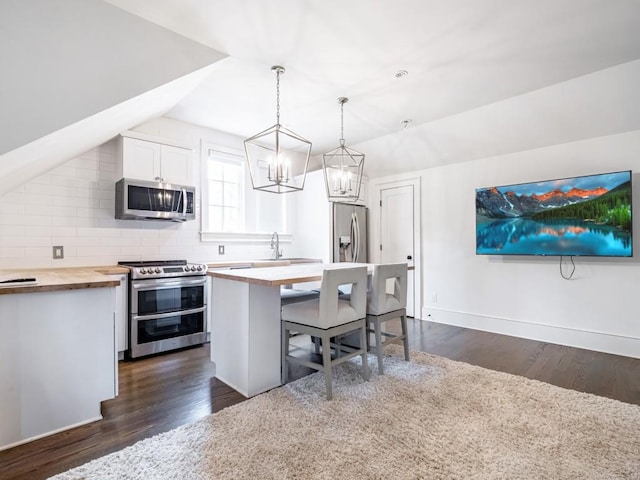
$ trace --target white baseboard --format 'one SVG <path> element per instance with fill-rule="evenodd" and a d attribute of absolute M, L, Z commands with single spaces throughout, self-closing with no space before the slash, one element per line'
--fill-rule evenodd
<path fill-rule="evenodd" d="M 624 356 L 636 358 L 640 358 L 640 338 L 609 333 L 583 330 L 559 326 L 513 319 L 496 317 L 431 307 L 423 307 L 422 312 L 422 319 L 429 321 L 529 339 Z"/>
<path fill-rule="evenodd" d="M 103 419 L 102 415 L 98 415 L 98 416 L 90 418 L 86 420 L 70 425 L 47 432 L 40 434 L 14 442 L 10 444 L 0 446 L 0 451 L 7 450 L 11 448 L 31 442 L 39 439 L 75 428 L 91 423 L 98 421 Z"/>

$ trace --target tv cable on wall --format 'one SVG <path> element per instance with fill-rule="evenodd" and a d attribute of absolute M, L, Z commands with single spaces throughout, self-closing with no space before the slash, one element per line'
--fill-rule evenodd
<path fill-rule="evenodd" d="M 565 274 L 565 270 L 562 265 L 567 266 L 568 266 L 568 263 L 564 261 L 565 256 L 561 256 L 560 259 L 560 273 L 562 277 L 566 280 L 570 280 L 572 278 L 576 268 L 573 258 L 573 255 L 568 257 L 570 261 L 571 266 L 571 270 L 569 274 Z"/>

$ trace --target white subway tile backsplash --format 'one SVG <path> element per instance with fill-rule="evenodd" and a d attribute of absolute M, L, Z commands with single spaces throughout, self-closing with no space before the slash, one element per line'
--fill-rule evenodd
<path fill-rule="evenodd" d="M 117 162 L 115 141 L 110 141 L 75 158 L 9 192 L 0 198 L 0 268 L 64 267 L 73 266 L 112 265 L 124 260 L 183 259 L 194 261 L 217 260 L 217 246 L 200 242 L 199 234 L 200 226 L 199 220 L 184 223 L 120 220 L 114 219 L 115 189 Z M 228 248 L 225 258 L 249 258 L 260 249 L 248 244 Z M 64 245 L 65 259 L 52 259 L 52 245 Z M 197 160 L 192 171 L 199 172 Z M 177 136 L 187 136 L 186 131 Z"/>
<path fill-rule="evenodd" d="M 21 237 L 25 235 L 25 226 L 19 225 L 13 225 L 9 226 L 0 226 L 0 238 L 9 237 Z"/>
<path fill-rule="evenodd" d="M 66 165 L 71 167 L 80 168 L 97 169 L 99 164 L 99 160 L 97 156 L 92 157 L 88 157 L 83 155 L 68 161 Z"/>
<path fill-rule="evenodd" d="M 80 179 L 84 179 L 92 181 L 97 181 L 99 178 L 99 173 L 97 170 L 93 169 L 78 168 L 77 170 L 76 168 L 76 176 Z"/>
<path fill-rule="evenodd" d="M 49 195 L 68 196 L 71 191 L 68 187 L 57 185 L 39 184 L 30 182 L 24 185 L 24 192 L 27 194 L 44 194 Z"/>
<path fill-rule="evenodd" d="M 116 167 L 116 166 L 115 162 L 111 162 L 101 161 L 98 168 L 100 172 L 102 172 L 112 174 L 111 176 L 115 175 Z"/>
<path fill-rule="evenodd" d="M 141 245 L 141 239 L 137 237 L 133 236 L 129 236 L 125 237 L 100 237 L 97 245 L 104 246 L 132 247 L 136 247 Z"/>
<path fill-rule="evenodd" d="M 74 174 L 74 176 L 52 175 L 51 178 L 51 182 L 53 186 L 61 186 L 67 188 L 73 188 L 87 186 L 87 181 L 82 178 L 76 178 Z"/>
<path fill-rule="evenodd" d="M 37 215 L 26 215 L 2 214 L 0 217 L 0 225 L 2 229 L 7 228 L 11 226 L 18 225 L 30 226 L 47 225 L 51 225 L 51 218 L 47 216 Z"/>
<path fill-rule="evenodd" d="M 24 206 L 24 214 L 28 216 L 36 216 L 40 215 L 53 216 L 73 216 L 76 212 L 76 206 L 61 206 L 50 204 L 41 204 L 39 205 L 28 205 Z"/>
<path fill-rule="evenodd" d="M 55 230 L 49 226 L 22 226 L 23 235 L 26 237 L 50 237 Z"/>
<path fill-rule="evenodd" d="M 112 255 L 116 255 L 120 254 L 120 247 L 115 247 L 90 246 L 86 247 L 76 247 L 77 256 L 84 257 L 90 257 L 97 258 L 103 254 Z"/>
<path fill-rule="evenodd" d="M 7 247 L 25 247 L 44 246 L 49 247 L 51 244 L 51 237 L 47 237 L 43 236 L 39 237 L 29 237 L 21 236 L 19 237 L 15 236 L 13 237 L 0 237 L 0 246 Z"/>
<path fill-rule="evenodd" d="M 121 237 L 122 233 L 119 229 L 115 228 L 87 227 L 79 227 L 76 229 L 78 238 L 88 237 L 90 238 L 111 237 Z"/>
<path fill-rule="evenodd" d="M 96 219 L 103 218 L 109 218 L 113 217 L 113 213 L 105 210 L 106 209 L 94 208 L 88 208 L 80 207 L 76 209 L 76 213 L 78 217 L 88 217 Z"/>
<path fill-rule="evenodd" d="M 5 214 L 14 215 L 23 215 L 25 210 L 24 205 L 20 204 L 14 204 L 0 203 L 0 215 L 7 215 Z"/>
<path fill-rule="evenodd" d="M 59 206 L 79 207 L 90 208 L 100 208 L 100 200 L 94 199 L 87 197 L 73 197 L 69 196 L 65 197 L 57 196 L 52 196 L 51 199 L 52 199 L 51 204 Z"/>
<path fill-rule="evenodd" d="M 98 183 L 98 187 L 96 187 L 100 190 L 104 190 L 113 191 L 115 195 L 115 184 L 116 180 L 114 179 L 110 179 L 108 180 L 99 180 Z"/>
<path fill-rule="evenodd" d="M 36 247 L 24 247 L 24 253 L 26 257 L 37 257 L 50 258 L 52 255 L 52 251 L 51 247 L 47 246 L 47 247 L 38 246 Z"/>
<path fill-rule="evenodd" d="M 107 190 L 95 189 L 90 190 L 90 198 L 92 198 L 102 200 L 110 200 L 114 201 L 115 197 L 115 188 L 111 190 Z"/>
<path fill-rule="evenodd" d="M 54 217 L 50 217 L 51 221 L 51 225 L 57 227 L 68 227 L 91 226 L 91 219 L 74 216 L 56 216 Z"/>
<path fill-rule="evenodd" d="M 0 247 L 0 258 L 4 259 L 8 258 L 23 257 L 25 256 L 25 247 Z"/>

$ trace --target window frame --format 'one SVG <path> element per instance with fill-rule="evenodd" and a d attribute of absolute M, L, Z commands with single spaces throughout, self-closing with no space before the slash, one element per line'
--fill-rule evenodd
<path fill-rule="evenodd" d="M 250 183 L 250 176 L 246 169 L 244 153 L 240 150 L 203 142 L 201 148 L 201 160 L 200 165 L 201 175 L 200 179 L 201 203 L 200 213 L 201 217 L 201 224 L 200 233 L 201 241 L 206 242 L 242 243 L 251 244 L 270 244 L 273 232 L 218 232 L 209 230 L 209 171 L 208 167 L 211 154 L 218 154 L 222 158 L 228 158 L 229 160 L 242 162 L 243 168 L 242 176 L 244 183 L 241 187 L 240 202 L 241 206 L 240 211 L 241 218 L 246 222 L 247 193 Z M 287 217 L 287 224 L 291 226 L 289 232 L 278 232 L 280 243 L 293 243 L 293 226 L 292 203 L 288 198 L 284 213 Z"/>

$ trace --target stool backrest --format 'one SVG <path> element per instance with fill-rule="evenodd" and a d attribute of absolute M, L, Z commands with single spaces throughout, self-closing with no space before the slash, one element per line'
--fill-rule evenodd
<path fill-rule="evenodd" d="M 378 315 L 402 308 L 406 308 L 407 298 L 407 263 L 398 263 L 396 264 L 376 264 L 374 266 L 371 284 L 371 290 L 368 298 L 367 313 L 375 315 Z M 394 279 L 394 294 L 388 295 L 386 289 L 388 279 Z"/>
<path fill-rule="evenodd" d="M 355 267 L 324 270 L 321 285 L 319 303 L 319 323 L 324 328 L 342 324 L 361 319 L 366 317 L 367 293 L 367 266 Z M 339 300 L 339 286 L 348 284 L 352 285 L 350 299 L 348 300 L 350 308 L 345 308 L 344 300 Z"/>

